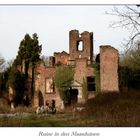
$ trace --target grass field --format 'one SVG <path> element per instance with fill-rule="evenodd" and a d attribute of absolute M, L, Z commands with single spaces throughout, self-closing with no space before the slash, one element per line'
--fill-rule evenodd
<path fill-rule="evenodd" d="M 70 108 L 68 109 L 64 112 L 59 112 L 53 115 L 54 114 L 50 114 L 46 115 L 44 114 L 38 115 L 36 114 L 31 112 L 27 113 L 22 113 L 25 111 L 19 111 L 19 113 L 15 115 L 8 116 L 3 114 L 0 118 L 0 126 L 7 127 L 43 127 L 41 126 L 48 127 L 79 127 L 83 126 L 87 127 L 140 127 L 140 94 L 137 90 L 137 92 L 134 92 L 124 93 L 117 94 L 119 93 L 101 94 L 97 95 L 96 98 L 88 100 L 88 101 L 85 105 L 84 104 L 85 108 L 83 111 L 79 112 L 75 112 Z"/>

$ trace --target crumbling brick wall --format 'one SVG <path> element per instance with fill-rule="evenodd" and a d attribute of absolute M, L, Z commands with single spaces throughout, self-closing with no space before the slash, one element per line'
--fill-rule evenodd
<path fill-rule="evenodd" d="M 74 80 L 82 84 L 83 82 L 83 78 L 86 77 L 86 73 L 87 63 L 87 59 L 86 58 L 82 58 L 80 59 L 76 59 L 75 72 L 74 76 Z"/>
<path fill-rule="evenodd" d="M 47 67 L 44 66 L 42 62 L 38 64 L 36 68 L 35 79 L 35 91 L 41 90 L 39 91 L 42 93 L 43 103 L 45 106 L 46 101 L 49 102 L 53 100 L 57 101 L 56 102 L 56 106 L 58 109 L 61 105 L 61 100 L 59 94 L 55 86 L 54 92 L 50 93 L 45 92 L 49 87 L 49 85 L 46 85 L 46 81 L 50 82 L 51 84 L 52 79 L 54 79 L 56 69 L 55 65 L 59 62 L 62 64 L 67 65 L 67 63 L 69 59 L 71 63 L 73 60 L 75 65 L 73 67 L 75 71 L 74 78 L 74 87 L 72 88 L 77 88 L 79 93 L 78 97 L 82 98 L 83 79 L 85 78 L 86 79 L 96 77 L 94 70 L 95 69 L 88 64 L 92 64 L 93 60 L 93 33 L 90 33 L 86 31 L 80 34 L 78 30 L 73 30 L 69 32 L 70 45 L 69 48 L 69 54 L 68 54 L 64 51 L 60 53 L 54 53 L 54 55 L 51 60 L 51 64 Z M 119 91 L 118 82 L 118 51 L 112 47 L 107 45 L 105 46 L 100 46 L 100 76 L 101 92 L 117 92 Z M 34 107 L 39 105 L 38 95 L 34 95 Z M 78 47 L 79 42 L 80 42 L 84 43 L 80 51 Z M 92 90 L 92 91 L 88 90 L 92 93 L 96 91 Z M 55 59 L 55 64 L 54 61 L 54 57 Z M 47 88 L 45 87 L 48 86 Z"/>
<path fill-rule="evenodd" d="M 60 52 L 56 52 L 54 53 L 55 61 L 56 66 L 57 65 L 61 64 L 66 65 L 68 65 L 69 55 L 69 54 L 64 51 Z"/>
<path fill-rule="evenodd" d="M 92 31 L 91 33 L 86 31 L 80 34 L 79 35 L 79 31 L 77 30 L 71 30 L 69 33 L 69 49 L 70 57 L 70 61 L 73 61 L 77 59 L 78 58 L 87 58 L 89 64 L 92 63 L 93 59 L 93 35 Z M 81 48 L 79 48 L 79 43 L 83 43 L 82 44 Z"/>
<path fill-rule="evenodd" d="M 114 48 L 108 45 L 104 45 L 106 46 L 100 46 L 100 76 L 101 88 L 101 92 L 117 92 L 119 91 L 118 82 L 118 58 L 119 58 L 118 54 L 118 50 L 117 50 Z"/>
<path fill-rule="evenodd" d="M 76 61 L 75 64 L 74 71 L 75 69 L 74 80 L 74 81 L 79 83 L 81 86 L 80 88 L 79 86 L 79 90 L 77 87 L 78 91 L 78 102 L 83 102 L 85 101 L 83 93 L 83 84 L 84 80 L 87 80 L 87 77 L 90 76 L 95 76 L 94 73 L 94 69 L 90 66 L 88 66 L 87 58 L 79 58 L 74 61 Z M 89 95 L 90 93 L 92 94 L 96 92 L 94 91 L 89 92 L 88 90 Z"/>
<path fill-rule="evenodd" d="M 34 100 L 34 107 L 37 107 L 39 104 L 38 95 L 37 91 L 38 93 L 38 90 L 42 93 L 43 103 L 45 106 L 47 100 L 47 102 L 52 102 L 50 101 L 55 100 L 56 104 L 56 108 L 57 107 L 59 108 L 61 104 L 61 100 L 58 92 L 55 88 L 53 92 L 49 92 L 49 94 L 46 90 L 46 79 L 50 79 L 49 78 L 54 80 L 55 72 L 56 68 L 55 70 L 55 67 L 45 67 L 43 63 L 41 62 L 40 62 L 37 67 L 36 70 L 35 85 L 35 92 L 36 94 Z"/>

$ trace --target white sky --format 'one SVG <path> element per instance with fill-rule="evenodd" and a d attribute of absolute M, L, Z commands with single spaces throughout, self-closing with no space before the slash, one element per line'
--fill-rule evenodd
<path fill-rule="evenodd" d="M 20 41 L 23 39 L 25 34 L 28 33 L 31 35 L 36 32 L 39 37 L 40 44 L 42 44 L 42 54 L 48 56 L 53 55 L 53 51 L 62 51 L 64 50 L 68 52 L 69 48 L 69 31 L 75 29 L 79 30 L 80 32 L 87 31 L 94 33 L 94 52 L 98 54 L 98 49 L 100 45 L 109 44 L 118 49 L 120 49 L 121 43 L 123 39 L 128 37 L 129 32 L 123 29 L 119 28 L 113 29 L 108 26 L 113 21 L 117 19 L 116 17 L 110 15 L 106 15 L 104 11 L 111 11 L 114 5 L 86 5 L 82 6 L 78 5 L 60 5 L 20 5 L 0 5 L 0 52 L 5 59 L 8 60 L 16 57 Z"/>

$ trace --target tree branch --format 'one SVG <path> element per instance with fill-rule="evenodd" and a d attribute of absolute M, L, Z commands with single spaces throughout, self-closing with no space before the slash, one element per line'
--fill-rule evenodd
<path fill-rule="evenodd" d="M 124 44 L 129 48 L 131 48 L 133 45 L 136 39 L 139 37 L 140 33 L 140 15 L 139 8 L 137 7 L 132 7 L 127 5 L 122 8 L 120 7 L 121 8 L 115 7 L 113 8 L 112 12 L 106 12 L 106 14 L 112 15 L 118 17 L 119 19 L 118 21 L 114 21 L 111 25 L 110 23 L 110 27 L 115 28 L 125 28 L 130 31 L 130 35 L 128 41 Z"/>

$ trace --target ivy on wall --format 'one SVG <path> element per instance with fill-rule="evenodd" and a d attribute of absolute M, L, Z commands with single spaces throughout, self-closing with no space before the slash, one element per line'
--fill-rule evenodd
<path fill-rule="evenodd" d="M 93 66 L 95 74 L 95 85 L 97 95 L 99 92 L 100 94 L 100 63 L 96 62 Z"/>

